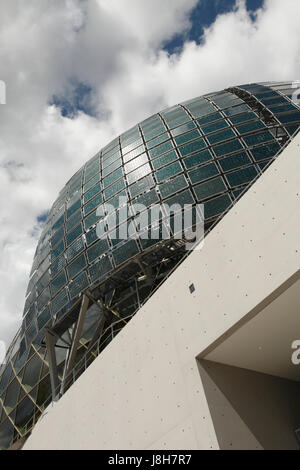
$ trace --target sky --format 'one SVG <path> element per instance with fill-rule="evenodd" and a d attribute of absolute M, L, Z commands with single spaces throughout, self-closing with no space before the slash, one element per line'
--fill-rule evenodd
<path fill-rule="evenodd" d="M 164 108 L 199 95 L 239 84 L 260 81 L 300 80 L 300 0 L 144 0 L 0 0 L 0 79 L 6 83 L 6 104 L 0 104 L 0 305 L 0 340 L 9 342 L 20 324 L 28 278 L 35 249 L 46 214 L 63 185 L 83 164 L 112 139 L 146 117 Z"/>

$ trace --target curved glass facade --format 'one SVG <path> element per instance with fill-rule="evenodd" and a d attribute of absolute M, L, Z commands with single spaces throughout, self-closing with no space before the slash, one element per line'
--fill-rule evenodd
<path fill-rule="evenodd" d="M 7 448 L 17 439 L 27 434 L 55 394 L 59 397 L 70 385 L 69 376 L 74 380 L 81 374 L 83 361 L 86 367 L 129 320 L 143 302 L 186 254 L 185 247 L 186 240 L 176 238 L 172 221 L 159 214 L 155 220 L 143 225 L 139 222 L 136 203 L 148 208 L 156 204 L 204 204 L 205 232 L 229 210 L 240 195 L 265 169 L 300 127 L 300 109 L 291 99 L 294 90 L 290 82 L 253 84 L 235 87 L 190 100 L 154 115 L 137 125 L 108 144 L 93 157 L 68 181 L 51 208 L 36 250 L 27 291 L 22 325 L 7 353 L 6 362 L 0 368 L 0 448 Z M 116 227 L 120 228 L 131 227 L 127 239 L 116 236 Z M 150 238 L 142 236 L 152 229 L 157 235 Z M 52 350 L 47 342 L 46 333 L 52 337 Z M 171 235 L 167 240 L 162 235 L 165 229 Z"/>

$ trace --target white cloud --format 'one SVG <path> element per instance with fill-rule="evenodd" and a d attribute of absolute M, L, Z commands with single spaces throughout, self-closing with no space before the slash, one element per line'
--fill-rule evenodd
<path fill-rule="evenodd" d="M 0 196 L 2 202 L 0 212 L 0 245 L 2 254 L 0 264 L 0 339 L 7 340 L 12 334 L 21 316 L 28 275 L 37 240 L 37 216 L 47 210 L 68 178 L 90 157 L 116 135 L 160 109 L 200 94 L 244 82 L 300 78 L 299 23 L 300 4 L 298 0 L 266 0 L 264 9 L 258 12 L 255 23 L 248 15 L 241 0 L 235 11 L 218 17 L 215 23 L 207 30 L 200 44 L 186 41 L 181 52 L 170 56 L 161 47 L 177 33 L 185 34 L 189 27 L 189 15 L 197 0 L 64 0 L 34 0 L 30 2 L 2 0 L 0 16 L 0 79 L 5 80 L 7 87 L 7 105 L 0 105 Z M 97 118 L 80 113 L 72 120 L 61 116 L 59 109 L 48 104 L 54 94 L 70 93 L 71 80 L 86 83 L 92 87 L 92 101 Z"/>

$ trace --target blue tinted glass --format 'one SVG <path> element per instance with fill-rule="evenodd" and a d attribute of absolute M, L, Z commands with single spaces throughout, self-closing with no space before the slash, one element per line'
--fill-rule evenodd
<path fill-rule="evenodd" d="M 181 172 L 182 170 L 182 168 L 179 162 L 176 162 L 162 169 L 157 171 L 155 174 L 157 181 L 160 182 L 172 176 Z"/>
<path fill-rule="evenodd" d="M 225 191 L 227 189 L 225 184 L 222 178 L 218 177 L 211 180 L 198 185 L 194 187 L 194 190 L 198 200 L 200 201 L 206 198 L 211 197 Z"/>
<path fill-rule="evenodd" d="M 197 121 L 199 124 L 201 126 L 208 123 L 213 122 L 219 119 L 224 119 L 222 114 L 219 112 L 215 112 L 217 113 L 210 114 L 199 119 L 197 119 Z"/>
<path fill-rule="evenodd" d="M 266 158 L 270 158 L 274 156 L 279 152 L 281 148 L 279 144 L 276 142 L 271 142 L 273 143 L 266 144 L 262 146 L 256 147 L 253 149 L 251 149 L 251 152 L 254 158 L 254 159 L 258 161 Z"/>
<path fill-rule="evenodd" d="M 201 127 L 202 131 L 206 134 L 228 127 L 228 123 L 224 120 L 222 120 L 215 122 L 215 123 L 204 126 Z"/>
<path fill-rule="evenodd" d="M 174 149 L 173 151 L 169 152 L 158 158 L 154 160 L 152 160 L 152 164 L 155 169 L 158 169 L 167 164 L 178 159 L 177 153 Z"/>
<path fill-rule="evenodd" d="M 228 171 L 232 169 L 240 167 L 247 164 L 251 163 L 251 162 L 250 158 L 246 152 L 241 152 L 228 157 L 223 158 L 218 161 L 223 171 Z"/>
<path fill-rule="evenodd" d="M 194 170 L 188 172 L 191 182 L 194 183 L 199 182 L 218 174 L 219 172 L 215 163 L 210 163 L 206 165 L 204 165 Z"/>
<path fill-rule="evenodd" d="M 183 156 L 193 153 L 200 150 L 205 147 L 206 147 L 206 144 L 203 138 L 202 138 L 189 143 L 188 143 L 179 148 L 180 154 Z"/>
<path fill-rule="evenodd" d="M 214 153 L 215 153 L 217 157 L 232 153 L 243 148 L 241 142 L 237 139 L 226 143 L 213 147 Z"/>
<path fill-rule="evenodd" d="M 251 166 L 246 168 L 237 170 L 231 173 L 227 173 L 226 176 L 229 183 L 231 187 L 237 186 L 248 182 L 253 180 L 257 176 L 258 172 L 256 168 L 253 166 Z"/>
<path fill-rule="evenodd" d="M 252 146 L 250 145 L 255 145 L 261 143 L 269 141 L 274 140 L 274 138 L 272 134 L 268 131 L 265 131 L 251 135 L 243 137 L 247 145 Z"/>
<path fill-rule="evenodd" d="M 211 199 L 204 203 L 204 215 L 206 219 L 219 215 L 229 208 L 232 202 L 231 201 L 230 197 L 226 194 L 225 195 L 219 196 L 213 199 Z"/>
<path fill-rule="evenodd" d="M 188 169 L 206 162 L 212 159 L 212 156 L 209 150 L 204 150 L 202 151 L 185 158 L 183 161 L 184 165 Z"/>
<path fill-rule="evenodd" d="M 232 129 L 226 129 L 226 130 L 218 132 L 214 134 L 209 135 L 207 138 L 209 140 L 210 144 L 215 144 L 231 138 L 236 136 L 235 135 L 233 131 L 232 130 Z"/>

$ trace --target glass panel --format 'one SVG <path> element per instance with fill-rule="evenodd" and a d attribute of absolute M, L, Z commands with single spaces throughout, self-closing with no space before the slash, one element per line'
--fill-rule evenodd
<path fill-rule="evenodd" d="M 231 187 L 234 187 L 248 182 L 253 180 L 257 176 L 258 172 L 256 168 L 253 166 L 251 166 L 246 168 L 238 170 L 228 174 L 226 174 L 227 179 Z"/>
<path fill-rule="evenodd" d="M 162 197 L 165 198 L 178 191 L 186 187 L 188 184 L 184 176 L 185 175 L 181 175 L 177 177 L 176 177 L 168 182 L 161 184 L 159 187 Z"/>
<path fill-rule="evenodd" d="M 182 170 L 182 168 L 179 162 L 176 162 L 156 172 L 155 175 L 157 181 L 160 182 L 172 176 L 181 172 Z"/>
<path fill-rule="evenodd" d="M 104 211 L 103 209 L 100 213 L 100 215 L 97 215 L 98 207 L 96 210 L 89 215 L 84 219 L 84 226 L 86 231 L 89 227 L 90 227 L 95 224 L 101 219 L 103 218 L 103 215 Z"/>
<path fill-rule="evenodd" d="M 123 191 L 122 191 L 115 196 L 108 200 L 105 204 L 105 210 L 106 210 L 108 214 L 118 208 L 124 205 L 124 200 L 126 204 L 127 202 L 127 194 L 125 190 Z"/>
<path fill-rule="evenodd" d="M 240 125 L 236 127 L 239 133 L 241 134 L 245 134 L 249 132 L 252 132 L 259 129 L 267 127 L 265 125 L 265 124 L 260 121 L 253 121 L 246 124 Z"/>
<path fill-rule="evenodd" d="M 106 188 L 113 183 L 123 176 L 123 172 L 122 168 L 118 168 L 120 169 L 116 170 L 108 176 L 104 178 L 103 179 L 103 187 Z"/>
<path fill-rule="evenodd" d="M 103 154 L 103 166 L 105 161 L 106 162 L 109 161 L 110 163 L 118 158 L 122 157 L 121 156 L 121 154 L 119 148 L 115 148 L 110 151 L 106 153 Z"/>
<path fill-rule="evenodd" d="M 131 197 L 134 197 L 139 194 L 151 187 L 155 185 L 152 175 L 148 175 L 135 183 L 129 187 L 129 190 Z"/>
<path fill-rule="evenodd" d="M 271 111 L 275 114 L 276 114 L 287 111 L 296 111 L 297 109 L 295 106 L 290 103 L 285 102 L 287 103 L 279 105 L 272 105 L 268 106 Z"/>
<path fill-rule="evenodd" d="M 87 255 L 89 263 L 93 262 L 95 259 L 99 257 L 107 251 L 109 250 L 109 246 L 108 241 L 106 238 L 104 238 L 95 243 L 95 244 L 88 249 L 87 250 Z"/>
<path fill-rule="evenodd" d="M 169 139 L 170 139 L 169 133 L 167 131 L 159 136 L 147 142 L 147 148 L 149 149 L 156 146 L 157 145 Z"/>
<path fill-rule="evenodd" d="M 68 233 L 74 226 L 80 222 L 82 218 L 82 214 L 81 210 L 79 210 L 69 219 L 68 220 L 66 224 L 66 229 Z"/>
<path fill-rule="evenodd" d="M 40 279 L 36 285 L 36 289 L 38 294 L 40 294 L 45 287 L 50 283 L 50 273 L 48 270 Z"/>
<path fill-rule="evenodd" d="M 102 176 L 104 177 L 108 175 L 112 172 L 118 168 L 122 165 L 122 163 L 121 159 L 118 159 L 111 164 L 105 168 L 104 168 L 102 172 Z"/>
<path fill-rule="evenodd" d="M 219 160 L 218 161 L 223 171 L 228 171 L 242 166 L 251 163 L 251 162 L 250 158 L 246 152 L 241 152 Z"/>
<path fill-rule="evenodd" d="M 90 212 L 97 207 L 102 203 L 102 195 L 101 193 L 96 196 L 96 197 L 86 204 L 85 205 L 83 209 L 84 215 L 88 214 Z"/>
<path fill-rule="evenodd" d="M 204 102 L 200 102 L 199 104 L 195 104 L 187 105 L 186 106 L 189 110 L 195 119 L 206 115 L 210 113 L 212 113 L 216 111 L 216 109 L 213 105 L 206 101 Z"/>
<path fill-rule="evenodd" d="M 189 130 L 196 128 L 195 122 L 191 121 L 187 123 L 178 127 L 173 129 L 171 132 L 172 136 L 174 137 L 179 135 Z"/>
<path fill-rule="evenodd" d="M 224 110 L 224 113 L 227 115 L 225 116 L 230 116 L 244 112 L 251 110 L 249 106 L 245 104 L 244 105 L 240 105 L 235 107 L 227 108 L 229 109 Z"/>
<path fill-rule="evenodd" d="M 14 433 L 14 427 L 11 422 L 7 418 L 0 426 L 0 449 L 5 449 L 9 447 L 11 445 Z"/>
<path fill-rule="evenodd" d="M 86 238 L 86 241 L 88 246 L 92 244 L 92 243 L 98 239 L 98 237 L 96 231 L 96 227 L 93 228 L 85 234 Z"/>
<path fill-rule="evenodd" d="M 236 136 L 232 130 L 233 129 L 226 129 L 226 130 L 218 132 L 207 137 L 208 140 L 212 145 L 228 139 L 229 139 Z"/>
<path fill-rule="evenodd" d="M 229 154 L 241 149 L 243 149 L 243 147 L 241 143 L 238 139 L 213 147 L 213 149 L 214 152 L 217 157 Z"/>
<path fill-rule="evenodd" d="M 19 429 L 21 433 L 24 432 L 24 428 L 25 426 L 28 422 L 33 413 L 34 407 L 32 400 L 27 397 L 22 400 L 22 402 L 18 405 L 17 409 L 15 423 L 16 427 Z"/>
<path fill-rule="evenodd" d="M 218 194 L 225 191 L 227 189 L 222 178 L 220 176 L 209 181 L 203 183 L 194 187 L 194 190 L 199 201 Z"/>
<path fill-rule="evenodd" d="M 257 119 L 257 116 L 252 112 L 248 112 L 246 113 L 242 113 L 242 114 L 230 117 L 231 122 L 234 124 L 239 124 L 239 123 L 248 121 L 253 119 Z"/>
<path fill-rule="evenodd" d="M 132 151 L 136 148 L 140 146 L 143 147 L 141 148 L 143 149 L 138 152 L 141 153 L 144 151 L 144 146 L 140 144 L 143 144 L 143 140 L 140 138 L 139 138 L 132 143 L 128 145 L 124 146 L 123 147 L 123 157 L 125 162 L 125 155 L 126 155 Z"/>
<path fill-rule="evenodd" d="M 195 130 L 192 131 L 175 138 L 175 141 L 177 145 L 180 145 L 195 139 L 199 137 L 201 135 L 199 131 L 195 129 Z"/>
<path fill-rule="evenodd" d="M 220 172 L 215 164 L 216 163 L 210 163 L 208 164 L 200 167 L 194 170 L 188 172 L 190 179 L 193 184 L 204 180 L 216 175 Z"/>
<path fill-rule="evenodd" d="M 51 305 L 52 303 L 52 314 L 54 315 L 67 304 L 69 300 L 66 288 L 65 288 L 52 300 Z"/>
<path fill-rule="evenodd" d="M 201 126 L 208 123 L 213 122 L 219 119 L 224 119 L 223 115 L 219 112 L 216 112 L 203 117 L 199 119 L 197 119 L 198 124 Z"/>
<path fill-rule="evenodd" d="M 88 275 L 84 272 L 83 272 L 77 276 L 69 285 L 70 297 L 72 299 L 80 293 L 86 288 L 87 288 L 89 284 L 87 276 Z"/>
<path fill-rule="evenodd" d="M 211 199 L 204 203 L 204 211 L 205 219 L 207 219 L 218 215 L 222 213 L 228 209 L 232 203 L 230 198 L 226 193 L 225 195 L 219 196 L 213 199 Z"/>
<path fill-rule="evenodd" d="M 126 154 L 127 155 L 124 155 L 123 159 L 125 163 L 131 160 L 146 151 L 144 145 L 142 145 L 140 146 Z"/>
<path fill-rule="evenodd" d="M 128 175 L 127 176 L 127 180 L 129 184 L 134 182 L 152 171 L 149 164 L 147 164 L 142 166 Z"/>
<path fill-rule="evenodd" d="M 46 289 L 45 288 L 39 297 L 38 296 L 37 302 L 38 310 L 40 311 L 49 301 L 51 297 L 50 292 L 50 290 L 48 286 Z"/>
<path fill-rule="evenodd" d="M 195 203 L 195 201 L 190 190 L 186 190 L 182 192 L 171 197 L 164 201 L 164 203 L 169 205 L 170 207 L 174 204 L 179 204 L 183 208 L 184 205 L 187 204 L 191 204 Z"/>
<path fill-rule="evenodd" d="M 113 184 L 108 188 L 105 190 L 104 191 L 105 198 L 108 199 L 120 191 L 125 187 L 125 183 L 123 179 L 120 179 L 120 180 Z"/>
<path fill-rule="evenodd" d="M 20 388 L 19 382 L 15 378 L 10 384 L 7 389 L 4 402 L 4 406 L 7 413 L 9 414 L 15 406 L 18 400 L 18 399 Z"/>
<path fill-rule="evenodd" d="M 64 222 L 64 214 L 60 216 L 57 221 L 53 224 L 52 229 L 54 231 L 56 231 Z"/>
<path fill-rule="evenodd" d="M 150 158 L 154 158 L 161 155 L 169 150 L 173 149 L 173 145 L 171 141 L 170 140 L 166 142 L 162 144 L 161 144 L 154 148 L 150 150 L 149 151 Z"/>
<path fill-rule="evenodd" d="M 144 136 L 145 140 L 146 141 L 150 140 L 155 137 L 166 131 L 166 129 L 164 125 L 160 124 L 160 125 L 147 129 L 143 129 Z"/>
<path fill-rule="evenodd" d="M 87 191 L 84 195 L 84 203 L 88 202 L 91 199 L 98 193 L 100 192 L 101 188 L 100 184 L 96 184 L 93 188 Z"/>
<path fill-rule="evenodd" d="M 67 268 L 68 276 L 70 280 L 86 267 L 87 264 L 86 261 L 84 254 L 82 254 L 71 263 Z"/>
<path fill-rule="evenodd" d="M 142 165 L 148 162 L 149 161 L 147 156 L 145 153 L 130 161 L 129 163 L 125 164 L 125 169 L 126 173 L 129 173 L 137 168 Z"/>
<path fill-rule="evenodd" d="M 265 131 L 251 135 L 243 137 L 246 144 L 250 146 L 269 141 L 274 140 L 274 138 L 272 134 L 268 131 Z"/>
<path fill-rule="evenodd" d="M 57 243 L 64 235 L 64 227 L 62 227 L 57 231 L 56 231 L 51 240 L 51 246 L 54 247 Z"/>
<path fill-rule="evenodd" d="M 116 265 L 117 266 L 128 260 L 139 252 L 139 250 L 137 244 L 135 240 L 129 240 L 131 241 L 127 242 L 122 246 L 114 250 L 113 255 Z"/>
<path fill-rule="evenodd" d="M 50 287 L 52 295 L 53 296 L 65 285 L 67 281 L 66 276 L 64 271 L 62 271 L 62 273 L 57 276 L 51 283 Z"/>
<path fill-rule="evenodd" d="M 206 147 L 206 144 L 203 138 L 202 138 L 189 143 L 188 143 L 179 148 L 180 154 L 183 156 L 185 156 L 189 154 L 200 150 L 205 147 Z"/>
<path fill-rule="evenodd" d="M 40 382 L 38 390 L 37 399 L 37 405 L 40 407 L 45 408 L 52 401 L 51 394 L 51 387 L 50 376 L 47 376 Z"/>
<path fill-rule="evenodd" d="M 82 251 L 84 247 L 84 245 L 82 237 L 79 237 L 66 251 L 67 260 L 69 261 L 73 259 L 76 255 Z"/>
<path fill-rule="evenodd" d="M 281 96 L 273 96 L 275 97 L 267 98 L 261 98 L 263 99 L 259 100 L 267 106 L 274 104 L 283 103 L 287 103 L 287 101 L 285 97 Z"/>
<path fill-rule="evenodd" d="M 43 328 L 43 327 L 51 318 L 50 310 L 48 306 L 41 312 L 41 313 L 38 317 L 37 321 L 39 330 Z"/>
<path fill-rule="evenodd" d="M 85 184 L 83 189 L 84 191 L 85 192 L 91 188 L 98 182 L 100 181 L 100 174 L 98 173 L 88 181 L 89 182 Z"/>
<path fill-rule="evenodd" d="M 278 120 L 282 123 L 287 123 L 300 121 L 300 112 L 298 111 L 299 112 L 295 112 L 287 114 L 280 114 L 276 116 Z"/>
<path fill-rule="evenodd" d="M 158 169 L 167 164 L 178 159 L 178 158 L 177 154 L 175 150 L 173 150 L 169 152 L 158 158 L 154 160 L 152 160 L 152 164 L 155 169 Z"/>
<path fill-rule="evenodd" d="M 79 198 L 71 207 L 67 209 L 67 219 L 71 217 L 81 206 L 81 199 Z"/>
<path fill-rule="evenodd" d="M 186 168 L 188 169 L 206 162 L 212 159 L 212 156 L 209 150 L 204 150 L 200 152 L 192 155 L 184 159 L 183 162 Z"/>
<path fill-rule="evenodd" d="M 211 124 L 204 126 L 201 127 L 202 131 L 206 134 L 207 134 L 220 130 L 229 126 L 227 122 L 223 119 Z"/>
<path fill-rule="evenodd" d="M 108 167 L 113 164 L 113 163 L 117 161 L 118 162 L 121 164 L 122 162 L 120 154 L 118 153 L 119 154 L 114 154 L 110 156 L 104 160 L 102 162 L 102 167 L 103 171 L 106 167 Z"/>
<path fill-rule="evenodd" d="M 40 374 L 42 365 L 42 361 L 41 360 L 37 354 L 35 354 L 30 360 L 26 366 L 24 374 L 22 381 L 22 383 L 27 392 L 28 392 L 35 386 L 38 381 Z"/>
<path fill-rule="evenodd" d="M 151 206 L 151 205 L 156 203 L 159 202 L 159 199 L 156 189 L 152 189 L 152 190 L 140 196 L 136 199 L 133 202 L 133 209 L 135 204 L 141 204 L 147 207 Z"/>
<path fill-rule="evenodd" d="M 263 145 L 263 146 L 256 147 L 253 149 L 251 149 L 251 152 L 255 160 L 257 161 L 275 156 L 281 149 L 280 145 L 276 142 L 271 143 Z"/>
<path fill-rule="evenodd" d="M 66 235 L 66 239 L 67 245 L 68 246 L 78 237 L 83 233 L 82 226 L 82 224 L 79 224 L 78 226 Z"/>
<path fill-rule="evenodd" d="M 89 268 L 89 272 L 92 282 L 99 281 L 101 281 L 106 275 L 113 267 L 110 259 L 107 255 L 98 261 Z"/>
<path fill-rule="evenodd" d="M 65 265 L 65 259 L 63 255 L 61 255 L 52 263 L 50 268 L 51 270 L 51 278 L 53 279 L 61 270 Z"/>

